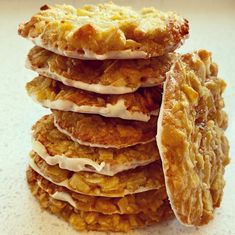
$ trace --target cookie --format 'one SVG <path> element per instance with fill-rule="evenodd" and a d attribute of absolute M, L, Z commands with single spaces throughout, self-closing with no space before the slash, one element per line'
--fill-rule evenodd
<path fill-rule="evenodd" d="M 37 200 L 42 208 L 62 218 L 70 224 L 77 230 L 113 231 L 116 232 L 126 232 L 130 230 L 144 227 L 148 225 L 155 224 L 160 222 L 165 221 L 172 217 L 172 211 L 167 200 L 159 207 L 155 214 L 146 214 L 142 213 L 134 214 L 114 214 L 108 215 L 96 212 L 86 212 L 76 209 L 68 203 L 64 201 L 52 198 L 49 194 L 36 184 L 32 182 L 28 181 L 30 189 L 33 195 Z"/>
<path fill-rule="evenodd" d="M 158 115 L 159 108 L 161 101 L 161 96 L 162 88 L 158 87 L 142 88 L 133 93 L 120 95 L 105 95 L 93 93 L 67 86 L 62 83 L 47 77 L 38 76 L 25 86 L 29 96 L 42 105 L 46 107 L 63 111 L 68 111 L 92 114 L 97 114 L 108 117 L 116 117 L 129 120 L 148 121 L 152 115 Z"/>
<path fill-rule="evenodd" d="M 163 99 L 158 124 L 157 142 L 162 160 L 166 186 L 171 205 L 178 220 L 183 224 L 196 226 L 208 223 L 213 217 L 214 209 L 220 205 L 224 186 L 224 180 L 223 176 L 225 166 L 229 163 L 228 153 L 229 147 L 224 132 L 227 126 L 227 116 L 223 110 L 224 105 L 222 94 L 226 85 L 224 81 L 217 77 L 218 70 L 216 64 L 212 62 L 211 53 L 201 50 L 196 52 L 184 55 L 177 61 L 168 74 L 164 86 Z"/>
<path fill-rule="evenodd" d="M 112 3 L 104 3 L 106 4 L 88 5 L 77 9 L 69 5 L 43 6 L 39 12 L 34 15 L 28 22 L 20 25 L 18 31 L 19 35 L 32 41 L 37 45 L 53 52 L 73 58 L 102 60 L 107 59 L 122 59 L 145 58 L 163 55 L 173 51 L 181 45 L 187 37 L 189 32 L 188 21 L 175 13 L 171 12 L 162 12 L 154 8 L 144 8 L 138 11 L 133 10 L 132 8 L 119 6 Z"/>
<path fill-rule="evenodd" d="M 158 161 L 143 167 L 139 167 L 135 169 L 121 172 L 113 176 L 100 175 L 96 173 L 90 172 L 74 172 L 59 168 L 57 164 L 53 166 L 49 165 L 38 155 L 34 152 L 31 152 L 30 157 L 30 165 L 32 169 L 45 178 L 50 181 L 57 185 L 65 187 L 72 191 L 82 194 L 94 196 L 117 197 L 122 197 L 126 195 L 131 194 L 138 193 L 160 188 L 164 186 L 164 181 L 161 163 L 162 162 Z"/>
<path fill-rule="evenodd" d="M 69 137 L 58 130 L 54 125 L 54 119 L 52 115 L 46 115 L 36 122 L 32 129 L 32 149 L 50 165 L 59 165 L 60 168 L 76 172 L 85 171 L 95 172 L 100 174 L 112 176 L 119 172 L 135 168 L 139 166 L 143 166 L 153 162 L 160 158 L 157 146 L 155 141 L 145 144 L 133 145 L 135 146 L 120 149 L 110 148 L 99 148 L 81 145 L 79 143 L 72 141 Z"/>
<path fill-rule="evenodd" d="M 30 50 L 27 58 L 26 67 L 37 72 L 41 75 L 47 77 L 57 80 L 68 86 L 74 87 L 79 89 L 102 94 L 120 94 L 131 93 L 142 87 L 152 87 L 161 84 L 165 79 L 165 75 L 169 70 L 171 66 L 178 56 L 174 53 L 168 54 L 164 56 L 147 59 L 119 60 L 108 60 L 100 61 L 75 59 L 59 55 L 39 47 L 36 46 Z"/>
<path fill-rule="evenodd" d="M 30 166 L 27 171 L 27 180 L 29 183 L 39 187 L 48 193 L 51 197 L 55 199 L 64 201 L 68 203 L 75 208 L 82 211 L 91 212 L 98 212 L 104 214 L 137 214 L 141 213 L 146 214 L 156 214 L 159 208 L 164 202 L 167 198 L 165 187 L 156 190 L 152 190 L 140 193 L 128 195 L 123 197 L 108 198 L 108 197 L 91 196 L 77 193 L 67 189 L 67 188 L 57 185 L 47 180 L 34 171 Z"/>
<path fill-rule="evenodd" d="M 81 114 L 73 112 L 67 112 L 52 110 L 54 117 L 54 123 L 58 130 L 63 133 L 70 137 L 74 141 L 79 143 L 79 144 L 93 147 L 112 148 L 121 148 L 152 142 L 155 138 L 157 130 L 156 126 L 157 118 L 153 116 L 148 122 L 133 121 L 116 118 L 108 118 L 97 115 L 93 115 Z"/>

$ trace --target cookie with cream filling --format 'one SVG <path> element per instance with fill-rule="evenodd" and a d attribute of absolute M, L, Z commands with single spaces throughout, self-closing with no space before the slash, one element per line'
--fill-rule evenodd
<path fill-rule="evenodd" d="M 26 89 L 29 96 L 42 105 L 46 107 L 63 111 L 68 111 L 92 114 L 97 114 L 108 117 L 116 117 L 129 120 L 147 121 L 151 118 L 149 117 L 158 115 L 159 108 L 161 101 L 161 96 L 162 88 L 158 87 L 142 88 L 135 92 L 134 93 L 118 95 L 107 95 L 90 92 L 67 86 L 60 82 L 53 79 L 42 76 L 39 76 L 26 84 Z"/>
<path fill-rule="evenodd" d="M 121 6 L 111 3 L 103 3 L 105 4 L 87 5 L 77 9 L 68 5 L 43 6 L 39 12 L 32 16 L 29 21 L 20 25 L 18 31 L 21 36 L 32 41 L 37 45 L 53 52 L 70 57 L 88 60 L 89 59 L 101 60 L 108 59 L 122 59 L 145 58 L 163 55 L 173 51 L 183 43 L 189 32 L 189 28 L 188 21 L 180 16 L 173 12 L 163 12 L 153 8 L 144 8 L 138 11 L 128 7 Z"/>
<path fill-rule="evenodd" d="M 165 79 L 165 75 L 169 70 L 172 64 L 176 59 L 178 55 L 174 53 L 171 53 L 160 57 L 156 57 L 148 59 L 118 60 L 106 60 L 102 61 L 94 60 L 80 60 L 59 55 L 39 47 L 35 46 L 30 51 L 27 57 L 26 67 L 37 72 L 41 75 L 57 80 L 68 86 L 74 87 L 79 89 L 102 94 L 120 94 L 131 93 L 142 87 L 152 87 L 161 84 Z"/>
<path fill-rule="evenodd" d="M 85 171 L 95 172 L 100 174 L 113 176 L 119 172 L 135 168 L 139 166 L 143 166 L 155 161 L 160 158 L 158 150 L 155 141 L 145 144 L 141 144 L 130 147 L 118 149 L 114 148 L 99 148 L 82 145 L 74 141 L 69 137 L 58 130 L 54 125 L 54 119 L 52 115 L 46 115 L 36 122 L 32 129 L 32 149 L 50 165 L 59 165 L 60 168 L 76 172 Z"/>

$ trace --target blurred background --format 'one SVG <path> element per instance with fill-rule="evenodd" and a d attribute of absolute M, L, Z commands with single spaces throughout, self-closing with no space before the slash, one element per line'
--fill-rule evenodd
<path fill-rule="evenodd" d="M 27 155 L 31 147 L 30 128 L 36 120 L 48 111 L 33 102 L 27 97 L 24 87 L 26 82 L 31 80 L 36 74 L 24 68 L 25 59 L 28 51 L 32 46 L 30 42 L 17 36 L 17 30 L 19 23 L 27 21 L 32 15 L 38 11 L 41 5 L 61 3 L 71 4 L 77 7 L 90 3 L 107 2 L 105 1 L 76 1 L 54 1 L 0 0 L 0 126 L 0 235 L 43 234 L 78 234 L 65 223 L 53 216 L 41 211 L 28 191 L 25 179 L 25 170 L 27 166 Z M 221 1 L 203 0 L 193 1 L 188 0 L 168 1 L 161 0 L 119 1 L 112 1 L 123 5 L 130 5 L 135 8 L 153 6 L 162 10 L 174 10 L 189 20 L 190 26 L 190 37 L 178 51 L 183 53 L 203 48 L 213 52 L 213 57 L 219 66 L 219 75 L 226 80 L 228 86 L 224 96 L 229 117 L 230 123 L 227 133 L 230 141 L 231 149 L 230 153 L 232 160 L 227 169 L 225 176 L 227 183 L 221 208 L 217 210 L 215 220 L 208 225 L 198 229 L 186 228 L 180 225 L 174 220 L 166 224 L 153 227 L 143 231 L 133 232 L 137 234 L 185 234 L 210 235 L 214 234 L 221 235 L 234 234 L 235 228 L 234 217 L 235 199 L 234 201 L 235 189 L 234 185 L 235 177 L 235 165 L 233 159 L 235 155 L 235 70 L 235 0 L 225 0 Z"/>

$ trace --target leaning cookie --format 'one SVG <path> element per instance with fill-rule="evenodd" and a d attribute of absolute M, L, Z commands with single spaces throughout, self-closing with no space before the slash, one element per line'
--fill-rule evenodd
<path fill-rule="evenodd" d="M 188 21 L 173 12 L 162 12 L 154 8 L 144 8 L 139 11 L 136 11 L 129 7 L 123 7 L 110 3 L 95 5 L 87 5 L 81 8 L 75 9 L 74 7 L 66 5 L 46 6 L 41 7 L 40 12 L 36 13 L 28 22 L 20 25 L 18 31 L 20 35 L 32 41 L 37 45 L 53 52 L 73 58 L 102 60 L 107 59 L 121 59 L 144 58 L 163 55 L 173 51 L 183 43 L 185 38 L 187 38 L 189 31 Z"/>
<path fill-rule="evenodd" d="M 105 61 L 83 60 L 75 59 L 59 55 L 39 47 L 35 46 L 29 52 L 26 63 L 26 67 L 37 72 L 41 75 L 57 80 L 68 86 L 74 87 L 79 89 L 102 94 L 120 94 L 131 93 L 142 87 L 152 87 L 161 84 L 165 79 L 165 75 L 169 70 L 171 66 L 177 57 L 177 53 L 171 53 L 160 57 L 156 57 L 148 59 L 118 60 L 103 60 Z"/>
<path fill-rule="evenodd" d="M 162 89 L 159 87 L 142 88 L 135 92 L 134 93 L 118 95 L 106 95 L 94 93 L 82 90 L 67 86 L 60 82 L 43 76 L 38 76 L 26 85 L 27 92 L 32 98 L 41 104 L 46 107 L 64 111 L 69 111 L 82 113 L 97 114 L 108 117 L 118 117 L 123 119 L 144 121 L 147 122 L 152 115 L 158 115 L 160 103 L 161 103 L 161 95 Z"/>
<path fill-rule="evenodd" d="M 215 208 L 220 206 L 221 199 L 223 194 L 224 180 L 223 176 L 225 167 L 229 161 L 228 155 L 229 147 L 228 142 L 224 134 L 227 124 L 227 116 L 223 110 L 224 105 L 222 94 L 226 86 L 224 81 L 217 77 L 217 66 L 212 61 L 210 52 L 203 50 L 189 54 L 183 55 L 175 64 L 167 75 L 166 81 L 164 85 L 163 99 L 158 122 L 157 142 L 162 160 L 167 191 L 174 213 L 181 223 L 189 225 L 202 225 L 208 223 L 213 217 L 213 213 Z"/>

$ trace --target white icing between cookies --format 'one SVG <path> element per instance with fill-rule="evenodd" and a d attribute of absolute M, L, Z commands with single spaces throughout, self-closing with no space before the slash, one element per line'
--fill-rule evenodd
<path fill-rule="evenodd" d="M 128 120 L 133 120 L 142 121 L 146 122 L 149 121 L 150 117 L 151 114 L 148 115 L 140 112 L 132 112 L 128 111 L 125 105 L 125 101 L 122 99 L 118 100 L 116 104 L 112 105 L 108 104 L 104 107 L 90 106 L 84 105 L 80 106 L 72 102 L 71 101 L 58 99 L 59 100 L 52 101 L 48 99 L 43 100 L 39 102 L 36 97 L 32 94 L 30 94 L 30 95 L 34 101 L 41 104 L 45 107 L 58 110 L 65 111 L 69 111 L 82 113 L 93 114 L 99 114 L 106 117 L 116 117 Z"/>
<path fill-rule="evenodd" d="M 74 87 L 79 89 L 97 93 L 102 94 L 122 94 L 131 93 L 137 90 L 138 88 L 139 87 L 134 88 L 128 87 L 121 87 L 108 85 L 96 84 L 91 84 L 83 82 L 70 79 L 58 74 L 55 72 L 51 72 L 49 68 L 36 68 L 31 65 L 29 60 L 27 60 L 25 65 L 27 69 L 32 69 L 40 74 L 40 75 L 51 78 L 55 80 L 59 81 L 68 86 Z M 155 84 L 148 83 L 143 87 L 150 86 L 155 86 Z"/>
<path fill-rule="evenodd" d="M 43 159 L 50 165 L 56 165 L 58 164 L 61 169 L 64 169 L 72 171 L 77 172 L 83 171 L 94 172 L 104 175 L 112 176 L 116 174 L 125 170 L 133 169 L 139 166 L 144 166 L 154 161 L 152 159 L 141 161 L 136 162 L 136 161 L 131 162 L 128 164 L 111 165 L 102 161 L 100 164 L 90 159 L 86 158 L 73 157 L 71 158 L 64 156 L 66 155 L 55 155 L 53 156 L 49 155 L 46 149 L 43 144 L 33 138 L 32 139 L 32 149 Z"/>
<path fill-rule="evenodd" d="M 52 179 L 41 172 L 38 166 L 37 166 L 32 158 L 29 158 L 29 164 L 32 169 L 37 173 L 52 183 L 56 184 L 54 185 L 62 186 L 68 189 L 77 193 L 79 193 L 75 190 L 74 190 L 70 187 L 67 179 L 61 182 L 56 182 L 52 180 Z M 128 190 L 124 190 L 124 195 L 126 195 L 130 194 L 143 192 L 151 190 L 156 189 L 155 187 L 144 187 L 140 186 L 136 191 L 132 192 L 131 192 Z M 118 197 L 118 195 L 109 196 L 110 197 Z M 88 195 L 82 192 L 78 192 L 81 194 Z M 101 196 L 104 194 L 99 195 Z"/>
<path fill-rule="evenodd" d="M 75 51 L 70 51 L 62 50 L 58 48 L 52 47 L 44 44 L 41 38 L 41 36 L 37 36 L 39 37 L 33 38 L 28 37 L 29 41 L 30 40 L 36 45 L 58 54 L 69 57 L 78 59 L 87 60 L 97 60 L 116 59 L 136 59 L 147 58 L 149 57 L 148 53 L 147 53 L 143 51 L 134 51 L 130 49 L 119 51 L 110 51 L 106 53 L 102 54 L 96 54 L 96 53 L 84 48 L 84 50 L 83 48 L 84 53 L 79 53 Z"/>
<path fill-rule="evenodd" d="M 56 117 L 54 119 L 54 124 L 60 132 L 61 132 L 68 136 L 74 141 L 82 145 L 93 147 L 104 148 L 121 148 L 123 147 L 119 147 L 115 145 L 104 145 L 95 143 L 85 142 L 79 139 L 74 137 L 67 131 L 62 128 L 57 124 Z M 155 139 L 153 138 L 149 140 L 144 142 L 143 140 L 141 143 L 141 141 L 134 143 L 136 144 L 125 146 L 126 147 L 127 147 L 139 144 L 146 144 L 153 141 Z"/>

